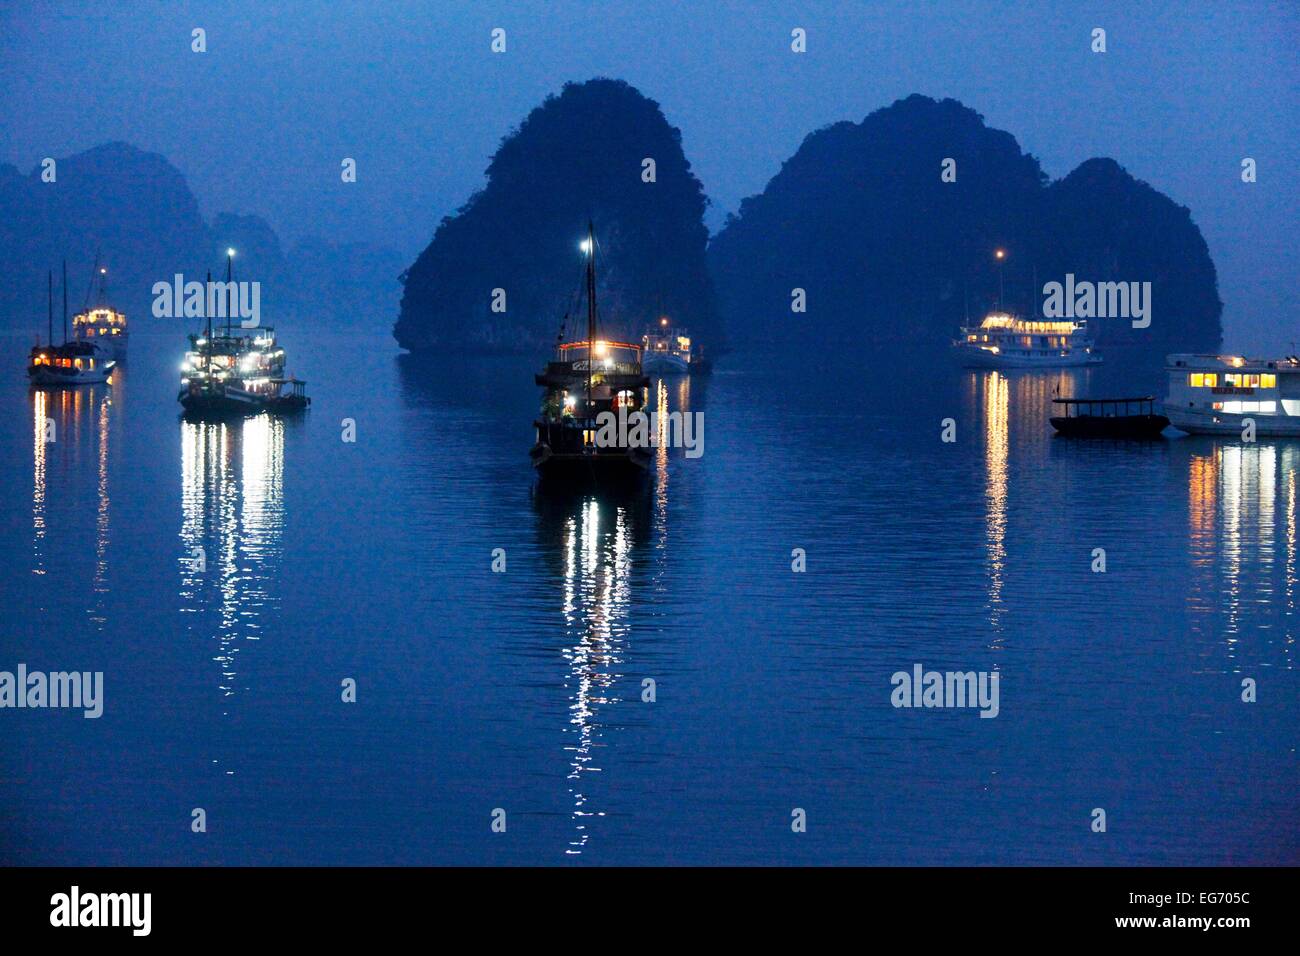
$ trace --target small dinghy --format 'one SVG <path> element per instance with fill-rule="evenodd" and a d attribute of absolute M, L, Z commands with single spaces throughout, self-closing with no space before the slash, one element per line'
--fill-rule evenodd
<path fill-rule="evenodd" d="M 1053 404 L 1061 407 L 1064 414 L 1051 417 L 1050 422 L 1055 430 L 1064 436 L 1092 438 L 1154 439 L 1171 423 L 1168 418 L 1154 412 L 1154 396 L 1143 397 L 1080 399 L 1053 399 Z"/>

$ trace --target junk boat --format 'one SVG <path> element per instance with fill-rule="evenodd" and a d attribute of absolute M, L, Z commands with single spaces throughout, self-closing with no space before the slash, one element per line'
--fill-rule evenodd
<path fill-rule="evenodd" d="M 1053 399 L 1053 404 L 1059 406 L 1064 414 L 1051 417 L 1050 422 L 1054 429 L 1063 436 L 1094 438 L 1155 439 L 1170 423 L 1170 419 L 1154 412 L 1154 396 L 1086 399 L 1062 398 Z"/>
<path fill-rule="evenodd" d="M 1084 366 L 1100 364 L 1103 356 L 1095 350 L 1086 320 L 1071 321 L 1036 318 L 1029 319 L 996 310 L 987 314 L 979 326 L 966 326 L 961 329 L 961 337 L 953 341 L 964 366 L 970 368 L 1051 368 Z"/>
<path fill-rule="evenodd" d="M 181 367 L 182 377 L 178 400 L 188 414 L 200 417 L 295 412 L 309 407 L 310 399 L 305 393 L 305 382 L 285 375 L 285 350 L 278 345 L 273 327 L 232 328 L 228 317 L 224 329 L 213 330 L 210 314 L 204 332 L 189 335 L 191 347 Z M 231 282 L 231 262 L 233 252 L 228 256 L 227 285 Z"/>
<path fill-rule="evenodd" d="M 90 293 L 88 289 L 86 306 L 73 319 L 73 341 L 92 341 L 107 351 L 118 361 L 125 360 L 129 335 L 125 314 L 114 309 L 107 301 L 107 269 L 99 265 L 97 256 L 91 289 L 98 282 L 97 304 L 93 307 L 89 306 Z"/>
<path fill-rule="evenodd" d="M 594 227 L 589 223 L 588 238 L 580 245 L 586 256 L 585 291 L 587 310 L 587 339 L 565 343 L 563 324 L 554 359 L 534 379 L 544 390 L 540 417 L 534 422 L 537 440 L 528 453 L 542 480 L 561 479 L 585 482 L 605 480 L 634 479 L 646 474 L 652 463 L 651 448 L 632 444 L 625 433 L 613 444 L 597 446 L 598 417 L 603 412 L 631 415 L 643 408 L 649 384 L 641 363 L 641 346 L 599 338 L 596 293 Z"/>
<path fill-rule="evenodd" d="M 645 373 L 668 374 L 689 372 L 692 368 L 692 342 L 685 329 L 669 328 L 669 318 L 661 317 L 658 327 L 653 327 L 642 336 L 642 368 Z"/>
<path fill-rule="evenodd" d="M 111 351 L 100 346 L 98 341 L 67 339 L 67 287 L 65 262 L 63 271 L 64 329 L 64 342 L 60 345 L 54 345 L 52 331 L 53 293 L 52 269 L 48 276 L 48 301 L 47 316 L 48 344 L 43 346 L 38 343 L 29 352 L 28 376 L 32 385 L 40 387 L 57 387 L 104 383 L 108 381 L 116 364 Z"/>
<path fill-rule="evenodd" d="M 1256 435 L 1262 437 L 1300 437 L 1300 357 L 1293 355 L 1278 359 L 1252 359 L 1239 356 L 1185 354 L 1179 353 L 1167 356 L 1168 395 L 1162 408 L 1173 426 L 1187 433 L 1241 436 L 1247 419 L 1253 421 Z"/>

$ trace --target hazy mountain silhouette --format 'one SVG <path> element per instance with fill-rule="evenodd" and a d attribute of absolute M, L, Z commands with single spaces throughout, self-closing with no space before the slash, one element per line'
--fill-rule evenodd
<path fill-rule="evenodd" d="M 1063 180 L 1049 185 L 1036 159 L 1024 153 L 1010 133 L 988 128 L 979 114 L 957 102 L 914 95 L 869 115 L 861 123 L 841 122 L 810 134 L 760 195 L 746 199 L 709 246 L 710 264 L 719 303 L 732 340 L 779 341 L 790 334 L 862 344 L 889 341 L 944 344 L 968 314 L 976 320 L 999 300 L 999 278 L 993 250 L 1005 248 L 1005 305 L 1028 314 L 1043 301 L 1033 290 L 1072 271 L 1079 280 L 1153 282 L 1152 327 L 1136 331 L 1126 319 L 1093 319 L 1101 343 L 1142 342 L 1157 350 L 1218 348 L 1221 337 L 1217 276 L 1204 241 L 1187 210 L 1132 177 L 1111 160 L 1091 159 Z M 791 313 L 792 290 L 806 289 L 807 313 Z M 956 182 L 941 181 L 944 159 L 956 159 Z"/>
<path fill-rule="evenodd" d="M 597 79 L 569 84 L 532 111 L 502 143 L 486 169 L 487 184 L 454 215 L 443 219 L 431 242 L 408 270 L 395 336 L 401 345 L 414 351 L 444 346 L 489 350 L 537 350 L 553 343 L 562 316 L 571 306 L 584 267 L 578 247 L 589 217 L 594 221 L 600 248 L 598 265 L 602 331 L 612 337 L 636 337 L 661 309 L 702 339 L 716 341 L 718 332 L 706 259 L 705 196 L 684 155 L 678 130 L 668 124 L 657 104 L 623 81 Z M 582 338 L 586 322 L 575 314 L 569 321 L 569 338 Z M 656 182 L 643 182 L 643 159 L 654 159 Z M 505 290 L 505 312 L 492 311 L 494 289 Z"/>
<path fill-rule="evenodd" d="M 0 254 L 7 264 L 0 290 L 0 320 L 4 327 L 45 331 L 46 269 L 53 268 L 57 279 L 61 258 L 68 258 L 70 313 L 85 303 L 96 252 L 108 270 L 108 300 L 126 313 L 134 329 L 163 329 L 176 321 L 152 317 L 153 283 L 170 282 L 177 271 L 188 279 L 202 279 L 208 269 L 223 279 L 226 247 L 236 247 L 235 278 L 262 282 L 263 322 L 281 326 L 311 323 L 343 328 L 383 329 L 396 309 L 402 260 L 398 252 L 370 247 L 307 241 L 285 253 L 274 230 L 260 217 L 222 213 L 207 224 L 183 175 L 163 157 L 117 141 L 57 160 L 55 183 L 43 183 L 39 166 L 26 176 L 12 165 L 0 166 Z M 56 335 L 61 304 L 56 291 Z"/>

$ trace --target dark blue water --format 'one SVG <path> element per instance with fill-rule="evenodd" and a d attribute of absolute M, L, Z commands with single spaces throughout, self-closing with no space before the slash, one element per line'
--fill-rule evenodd
<path fill-rule="evenodd" d="M 182 337 L 135 333 L 130 362 L 108 387 L 30 394 L 16 358 L 0 378 L 1 668 L 104 671 L 105 714 L 96 721 L 66 710 L 0 710 L 0 861 L 66 864 L 1228 863 L 1300 863 L 1297 748 L 1298 444 L 1185 438 L 1144 445 L 1053 440 L 1046 421 L 1052 394 L 1160 388 L 1113 369 L 1046 375 L 961 371 L 944 359 L 876 354 L 728 355 L 712 377 L 655 383 L 654 404 L 705 413 L 705 455 L 693 461 L 671 451 L 641 496 L 536 495 L 526 453 L 538 400 L 531 359 L 422 360 L 399 356 L 387 338 L 285 335 L 289 358 L 315 398 L 305 418 L 184 425 L 175 402 Z M 1000 673 L 1000 713 L 891 707 L 891 674 L 913 666 Z M 944 417 L 956 419 L 957 442 L 939 441 Z M 190 832 L 193 808 L 206 810 L 207 833 Z M 1258 682 L 1258 702 L 1241 702 L 1244 677 Z M 807 833 L 791 832 L 792 809 L 807 811 Z M 791 572 L 793 548 L 806 549 L 807 573 Z M 1107 573 L 1091 572 L 1093 548 L 1106 549 Z M 356 420 L 356 443 L 341 442 L 342 418 Z M 1091 832 L 1093 808 L 1106 809 L 1107 832 Z M 357 681 L 357 703 L 341 702 L 343 679 Z M 506 833 L 491 832 L 493 809 L 506 810 Z M 490 570 L 495 548 L 505 549 L 507 573 Z M 56 422 L 56 442 L 41 441 L 46 417 Z M 643 679 L 655 680 L 655 702 L 642 702 Z"/>

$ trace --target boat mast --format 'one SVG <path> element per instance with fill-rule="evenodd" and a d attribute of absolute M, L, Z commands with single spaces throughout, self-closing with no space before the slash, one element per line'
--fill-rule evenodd
<path fill-rule="evenodd" d="M 91 295 L 93 291 L 95 282 L 95 278 L 99 273 L 99 267 L 100 249 L 97 248 L 94 261 L 91 280 L 88 286 L 84 304 L 83 305 L 83 311 L 89 309 Z"/>
<path fill-rule="evenodd" d="M 52 334 L 52 269 L 48 271 L 48 303 L 47 328 L 49 339 L 49 345 L 53 347 Z"/>
<path fill-rule="evenodd" d="M 597 321 L 596 302 L 596 288 L 594 262 L 595 251 L 594 236 L 594 226 L 589 219 L 588 250 L 588 258 L 586 275 L 588 306 L 588 342 L 586 400 L 586 415 L 590 417 L 592 381 L 592 368 Z"/>
<path fill-rule="evenodd" d="M 62 264 L 63 311 L 63 337 L 66 345 L 67 340 L 67 314 L 68 310 L 67 301 L 67 280 L 66 257 Z"/>
<path fill-rule="evenodd" d="M 210 379 L 210 358 L 212 347 L 211 311 L 207 306 L 206 300 L 204 306 L 204 311 L 206 318 L 206 326 L 203 351 L 205 376 Z M 207 292 L 211 287 L 211 273 L 209 268 L 206 276 L 205 297 Z"/>
<path fill-rule="evenodd" d="M 232 276 L 232 267 L 234 251 L 233 249 L 228 248 L 226 285 L 227 291 L 225 295 L 228 303 L 232 294 L 229 292 Z M 226 336 L 229 337 L 231 333 L 230 318 L 230 308 L 227 306 Z"/>

